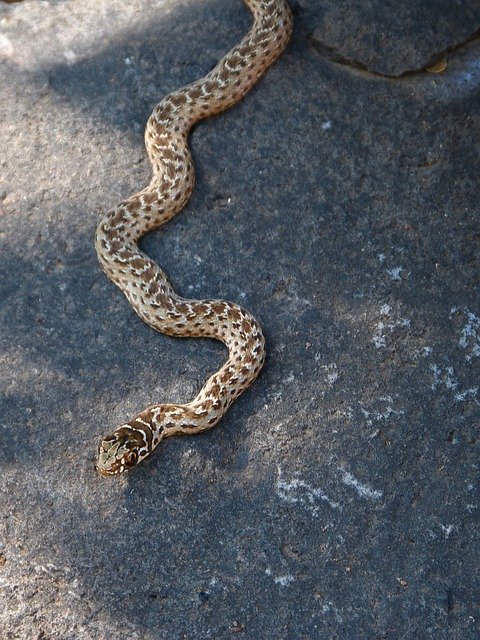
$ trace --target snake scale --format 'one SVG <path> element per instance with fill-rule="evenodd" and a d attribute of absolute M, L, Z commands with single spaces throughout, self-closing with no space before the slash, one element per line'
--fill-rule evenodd
<path fill-rule="evenodd" d="M 172 336 L 214 338 L 220 340 L 227 346 L 229 353 L 227 361 L 204 385 L 196 397 L 188 404 L 154 404 L 107 436 L 100 443 L 96 467 L 100 474 L 107 476 L 120 474 L 148 456 L 165 437 L 181 434 L 195 434 L 211 428 L 219 421 L 232 403 L 256 378 L 263 364 L 265 355 L 264 340 L 260 326 L 251 314 L 234 303 L 218 300 L 189 300 L 177 295 L 159 266 L 139 250 L 137 243 L 144 234 L 164 224 L 185 206 L 192 192 L 194 184 L 194 168 L 188 144 L 189 130 L 199 121 L 224 111 L 242 99 L 285 48 L 292 30 L 292 16 L 286 0 L 243 0 L 253 15 L 253 24 L 244 38 L 225 55 L 205 77 L 166 96 L 154 109 L 147 123 L 145 134 L 145 144 L 152 167 L 152 180 L 146 188 L 118 204 L 106 214 L 97 227 L 95 246 L 100 264 L 107 276 L 121 289 L 140 318 L 156 330 Z"/>

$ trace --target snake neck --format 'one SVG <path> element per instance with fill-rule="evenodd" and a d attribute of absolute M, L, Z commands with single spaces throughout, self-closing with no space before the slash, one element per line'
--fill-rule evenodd
<path fill-rule="evenodd" d="M 212 338 L 222 341 L 228 348 L 228 359 L 222 367 L 206 381 L 199 393 L 191 402 L 185 405 L 175 405 L 175 428 L 173 432 L 167 423 L 165 427 L 163 411 L 152 414 L 154 426 L 167 435 L 173 435 L 179 427 L 185 432 L 205 429 L 214 426 L 232 403 L 257 377 L 263 365 L 265 357 L 265 342 L 260 325 L 251 314 L 234 303 L 222 301 L 197 301 L 159 295 L 155 299 L 161 301 L 154 304 L 156 314 L 152 314 L 152 300 L 142 302 L 138 297 L 129 299 L 139 315 L 154 328 L 166 334 L 178 337 L 197 337 Z"/>
<path fill-rule="evenodd" d="M 224 303 L 244 314 L 242 321 L 244 329 L 235 328 L 231 333 L 237 332 L 240 340 L 231 345 L 228 361 L 217 372 L 208 379 L 194 400 L 185 404 L 161 404 L 150 407 L 139 414 L 125 426 L 135 430 L 144 432 L 146 445 L 150 452 L 166 437 L 182 434 L 197 433 L 211 428 L 218 422 L 237 397 L 255 380 L 263 365 L 265 356 L 264 339 L 259 326 L 252 316 L 235 305 Z"/>
<path fill-rule="evenodd" d="M 165 404 L 155 405 L 142 412 L 128 424 L 134 429 L 140 422 L 150 429 L 152 450 L 164 438 L 181 434 L 193 434 L 212 428 L 222 417 L 233 402 L 251 383 L 257 376 L 263 364 L 264 353 L 261 349 L 258 354 L 250 363 L 238 368 L 238 363 L 228 362 L 207 381 L 200 392 L 194 400 L 185 404 Z"/>

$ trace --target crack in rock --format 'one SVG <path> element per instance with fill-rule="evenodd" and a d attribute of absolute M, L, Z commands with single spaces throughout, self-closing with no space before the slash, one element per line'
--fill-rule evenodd
<path fill-rule="evenodd" d="M 329 45 L 318 38 L 315 32 L 311 32 L 307 34 L 307 39 L 318 53 L 336 64 L 340 64 L 375 77 L 398 80 L 403 78 L 421 74 L 428 72 L 429 68 L 450 56 L 461 51 L 469 45 L 476 44 L 480 37 L 480 29 L 478 29 L 465 39 L 441 50 L 433 53 L 421 64 L 397 73 L 386 73 L 375 70 L 368 65 L 361 61 L 346 55 L 339 51 L 335 46 Z"/>

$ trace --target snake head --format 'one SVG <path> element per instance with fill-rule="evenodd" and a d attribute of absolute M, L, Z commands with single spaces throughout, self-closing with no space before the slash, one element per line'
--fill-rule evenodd
<path fill-rule="evenodd" d="M 145 435 L 145 432 L 126 424 L 118 429 L 112 434 L 105 437 L 100 444 L 96 469 L 101 475 L 106 476 L 117 475 L 133 467 L 149 453 Z"/>

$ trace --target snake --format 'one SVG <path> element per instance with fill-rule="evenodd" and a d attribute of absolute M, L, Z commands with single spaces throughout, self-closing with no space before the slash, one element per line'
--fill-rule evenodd
<path fill-rule="evenodd" d="M 182 297 L 175 292 L 163 270 L 138 248 L 138 242 L 142 236 L 166 223 L 185 206 L 193 190 L 195 178 L 193 161 L 188 142 L 189 131 L 199 121 L 222 112 L 239 102 L 283 52 L 292 33 L 292 16 L 287 0 L 243 0 L 254 18 L 249 31 L 204 77 L 167 95 L 154 108 L 145 128 L 145 146 L 152 168 L 152 177 L 147 187 L 119 203 L 104 215 L 96 228 L 95 247 L 99 262 L 106 275 L 118 286 L 141 319 L 155 330 L 174 337 L 191 337 L 214 338 L 224 343 L 228 350 L 228 360 L 206 381 L 194 400 L 184 404 L 165 403 L 151 405 L 101 440 L 95 465 L 101 476 L 115 476 L 132 468 L 151 454 L 165 438 L 177 435 L 197 434 L 215 426 L 238 396 L 257 378 L 265 360 L 265 342 L 261 327 L 253 315 L 235 303 L 222 300 L 193 300 Z"/>

